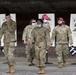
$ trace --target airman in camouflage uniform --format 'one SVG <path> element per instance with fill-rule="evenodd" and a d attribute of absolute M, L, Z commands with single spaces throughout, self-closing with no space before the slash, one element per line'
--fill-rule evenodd
<path fill-rule="evenodd" d="M 46 19 L 46 22 L 44 19 L 43 27 L 47 28 L 49 30 L 49 34 L 51 32 L 51 28 L 49 23 Z"/>
<path fill-rule="evenodd" d="M 47 28 L 49 31 L 50 32 L 51 32 L 51 28 L 49 22 L 47 21 L 51 20 L 47 14 L 43 14 L 45 15 L 42 15 L 43 23 L 43 27 Z"/>
<path fill-rule="evenodd" d="M 29 66 L 34 65 L 33 63 L 33 59 L 34 61 L 35 56 L 34 43 L 32 49 L 30 45 L 31 40 L 31 36 L 32 38 L 31 33 L 34 28 L 36 24 L 36 20 L 34 19 L 32 19 L 30 25 L 27 25 L 24 29 L 23 33 L 22 40 L 24 40 L 25 48 L 26 51 L 25 52 L 27 59 L 28 64 Z"/>
<path fill-rule="evenodd" d="M 36 64 L 39 68 L 39 72 L 37 73 L 42 73 L 40 74 L 45 73 L 45 66 L 46 54 L 46 50 L 49 45 L 50 47 L 50 35 L 48 34 L 48 30 L 45 28 L 44 28 L 42 24 L 43 24 L 43 20 L 42 19 L 38 19 L 37 22 L 37 27 L 34 28 L 32 32 L 32 38 L 33 36 L 32 41 L 33 42 L 35 43 L 35 48 L 36 60 Z"/>
<path fill-rule="evenodd" d="M 59 18 L 58 20 L 58 24 L 54 29 L 52 33 L 51 42 L 52 45 L 53 41 L 55 38 L 56 36 L 56 54 L 58 55 L 57 60 L 58 58 L 58 64 L 59 68 L 65 67 L 66 65 L 67 56 L 69 52 L 69 47 L 68 49 L 69 44 L 72 45 L 73 44 L 72 37 L 72 33 L 69 26 L 65 25 L 63 18 Z"/>
<path fill-rule="evenodd" d="M 8 62 L 9 68 L 10 69 L 6 72 L 10 73 L 14 73 L 15 72 L 14 69 L 14 56 L 15 44 L 15 40 L 16 42 L 15 37 L 16 23 L 17 22 L 14 22 L 11 18 L 10 14 L 6 14 L 5 16 L 6 20 L 2 25 L 2 28 L 0 30 L 0 40 L 3 34 L 4 36 L 4 50 L 5 56 Z"/>

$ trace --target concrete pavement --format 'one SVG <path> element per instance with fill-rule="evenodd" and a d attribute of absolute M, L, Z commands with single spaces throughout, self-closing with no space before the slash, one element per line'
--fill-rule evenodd
<path fill-rule="evenodd" d="M 49 60 L 50 63 L 52 61 L 53 64 L 46 64 L 46 70 L 45 74 L 38 74 L 37 71 L 38 73 L 38 68 L 35 66 L 28 66 L 26 60 L 26 58 L 15 58 L 16 63 L 15 64 L 15 70 L 16 72 L 14 74 L 6 73 L 6 71 L 8 68 L 7 64 L 3 64 L 3 63 L 5 60 L 5 58 L 1 57 L 0 60 L 1 58 L 0 67 L 0 75 L 76 75 L 76 65 L 72 65 L 73 62 L 74 64 L 76 60 L 74 59 L 69 59 L 67 62 L 67 67 L 59 68 L 58 69 L 56 58 L 50 59 Z"/>

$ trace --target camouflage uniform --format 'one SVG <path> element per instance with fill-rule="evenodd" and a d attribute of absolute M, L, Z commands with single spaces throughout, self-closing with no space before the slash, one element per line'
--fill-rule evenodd
<path fill-rule="evenodd" d="M 5 56 L 8 62 L 8 65 L 14 65 L 14 56 L 15 44 L 15 40 L 16 42 L 15 37 L 16 23 L 12 20 L 11 19 L 9 23 L 5 22 L 2 24 L 2 28 L 0 30 L 0 40 L 3 34 L 4 36 L 4 50 Z"/>
<path fill-rule="evenodd" d="M 68 45 L 73 43 L 71 34 L 72 34 L 69 26 L 65 25 L 60 25 L 62 26 L 57 25 L 54 29 L 52 33 L 51 43 L 53 43 L 53 41 L 55 38 L 56 36 L 56 54 L 58 55 L 57 60 L 58 58 L 58 62 L 66 62 L 68 53 L 69 53 Z"/>
<path fill-rule="evenodd" d="M 35 42 L 35 46 L 36 60 L 36 65 L 39 67 L 45 67 L 46 53 L 46 49 L 49 44 L 50 46 L 50 35 L 48 34 L 48 30 L 46 28 L 42 27 L 41 28 L 35 27 L 32 32 L 32 37 L 33 35 L 32 42 Z"/>
<path fill-rule="evenodd" d="M 43 23 L 43 27 L 47 28 L 49 31 L 50 32 L 51 32 L 51 28 L 49 24 L 47 23 Z"/>
<path fill-rule="evenodd" d="M 27 44 L 25 46 L 26 53 L 25 51 L 27 59 L 28 62 L 32 62 L 35 56 L 34 43 L 32 49 L 30 46 L 31 38 L 31 36 L 32 38 L 31 33 L 35 26 L 29 25 L 26 27 L 25 28 L 23 32 L 22 40 L 26 40 L 27 42 Z"/>

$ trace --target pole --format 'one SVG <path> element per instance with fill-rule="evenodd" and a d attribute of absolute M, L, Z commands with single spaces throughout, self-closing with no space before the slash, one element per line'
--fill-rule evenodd
<path fill-rule="evenodd" d="M 45 64 L 54 64 L 49 62 L 48 61 L 48 50 L 46 50 L 46 60 Z"/>

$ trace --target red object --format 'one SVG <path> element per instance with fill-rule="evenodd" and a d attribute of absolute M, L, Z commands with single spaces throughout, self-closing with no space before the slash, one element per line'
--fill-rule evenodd
<path fill-rule="evenodd" d="M 42 19 L 44 19 L 49 20 L 49 19 L 48 15 L 44 14 L 42 17 Z"/>
<path fill-rule="evenodd" d="M 64 21 L 62 17 L 58 18 L 58 20 L 63 21 Z"/>

